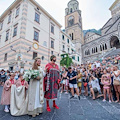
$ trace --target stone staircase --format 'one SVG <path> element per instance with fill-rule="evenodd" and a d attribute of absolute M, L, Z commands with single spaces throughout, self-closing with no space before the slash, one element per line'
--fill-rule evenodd
<path fill-rule="evenodd" d="M 109 49 L 101 52 L 100 56 L 99 54 L 99 59 L 102 58 L 106 58 L 106 56 L 107 56 L 112 53 L 112 52 L 116 50 L 115 46 L 114 48 Z"/>
<path fill-rule="evenodd" d="M 117 49 L 112 51 L 108 54 L 103 56 L 105 57 L 104 58 L 108 57 L 117 56 L 119 53 L 120 55 L 120 49 Z"/>

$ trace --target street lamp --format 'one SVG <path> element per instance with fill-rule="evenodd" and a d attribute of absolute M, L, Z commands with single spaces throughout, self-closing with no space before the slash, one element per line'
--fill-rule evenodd
<path fill-rule="evenodd" d="M 10 46 L 11 50 L 15 52 L 17 51 L 13 49 L 13 46 Z"/>
<path fill-rule="evenodd" d="M 30 46 L 29 49 L 27 52 L 27 53 L 30 52 L 31 48 Z"/>

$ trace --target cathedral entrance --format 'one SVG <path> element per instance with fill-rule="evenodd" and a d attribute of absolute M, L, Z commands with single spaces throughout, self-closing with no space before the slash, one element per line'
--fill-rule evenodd
<path fill-rule="evenodd" d="M 111 48 L 116 47 L 116 49 L 120 48 L 120 42 L 118 38 L 119 37 L 113 36 L 112 35 L 110 42 L 110 44 Z"/>

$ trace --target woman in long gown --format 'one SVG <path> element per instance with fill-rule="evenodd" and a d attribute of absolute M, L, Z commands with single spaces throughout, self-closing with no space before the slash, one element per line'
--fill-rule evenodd
<path fill-rule="evenodd" d="M 31 78 L 29 87 L 28 96 L 29 97 L 28 100 L 29 100 L 28 103 L 28 114 L 31 115 L 33 116 L 31 117 L 36 117 L 36 115 L 38 115 L 43 112 L 44 95 L 43 88 L 43 79 L 45 75 L 45 74 L 44 70 L 40 67 L 41 63 L 41 59 L 39 58 L 35 58 L 34 64 L 33 65 L 32 70 L 38 70 L 40 74 L 36 79 L 32 79 Z"/>

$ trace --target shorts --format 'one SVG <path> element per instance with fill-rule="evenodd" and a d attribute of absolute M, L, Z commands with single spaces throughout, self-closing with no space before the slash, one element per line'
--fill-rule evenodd
<path fill-rule="evenodd" d="M 66 81 L 67 80 L 63 80 L 63 84 L 65 85 Z"/>
<path fill-rule="evenodd" d="M 77 84 L 73 84 L 69 83 L 69 87 L 72 88 L 77 88 Z"/>
<path fill-rule="evenodd" d="M 82 82 L 78 82 L 78 87 L 82 87 Z"/>
<path fill-rule="evenodd" d="M 60 84 L 63 84 L 63 80 L 61 80 Z"/>
<path fill-rule="evenodd" d="M 96 94 L 98 91 L 98 89 L 97 88 L 93 88 L 93 90 Z"/>

